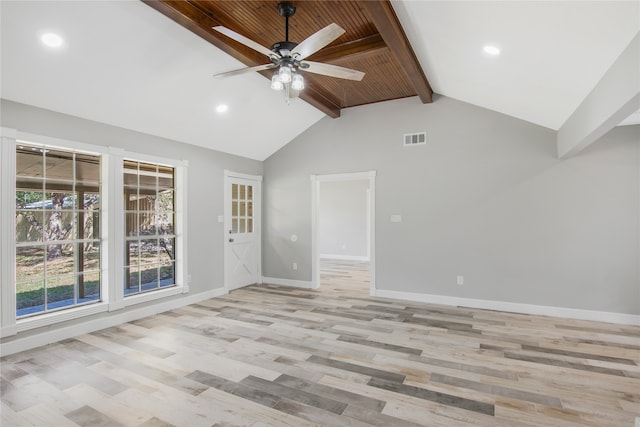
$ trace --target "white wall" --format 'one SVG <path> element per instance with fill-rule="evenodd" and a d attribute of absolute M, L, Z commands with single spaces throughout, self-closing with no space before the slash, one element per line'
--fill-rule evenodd
<path fill-rule="evenodd" d="M 353 181 L 329 181 L 321 182 L 319 194 L 320 199 L 318 216 L 319 232 L 318 236 L 320 256 L 324 258 L 351 259 L 358 259 L 367 260 L 368 256 L 367 215 L 368 204 L 367 200 L 368 180 L 355 180 Z"/>
<path fill-rule="evenodd" d="M 309 175 L 376 169 L 376 285 L 382 290 L 640 315 L 640 275 L 638 269 L 640 234 L 639 126 L 617 127 L 579 155 L 565 161 L 556 158 L 556 132 L 520 120 L 441 96 L 432 104 L 422 105 L 414 98 L 348 109 L 339 120 L 324 119 L 265 161 L 263 267 L 265 276 L 304 281 L 311 280 L 311 193 Z M 402 133 L 427 130 L 428 145 L 402 148 Z M 390 223 L 391 214 L 402 214 L 402 223 Z M 294 254 L 300 267 L 295 272 L 289 268 Z M 464 286 L 456 285 L 456 275 L 464 275 Z M 300 236 L 295 243 L 284 237 L 293 234 Z"/>
<path fill-rule="evenodd" d="M 217 222 L 217 216 L 224 213 L 223 187 L 224 179 L 224 169 L 255 175 L 262 175 L 262 162 L 243 158 L 124 129 L 5 100 L 1 100 L 0 126 L 29 133 L 81 142 L 94 145 L 119 147 L 135 153 L 150 154 L 162 157 L 188 161 L 187 194 L 188 250 L 187 271 L 192 278 L 189 295 L 172 297 L 173 299 L 192 298 L 197 295 L 223 288 L 224 248 L 224 235 L 223 224 Z M 83 318 L 74 322 L 48 328 L 47 333 L 53 336 L 56 329 L 89 322 L 93 318 Z M 30 334 L 35 335 L 42 331 L 35 330 L 2 340 L 3 345 L 15 339 L 19 339 Z M 3 193 L 2 197 L 8 197 L 13 205 L 13 195 Z M 158 307 L 167 307 L 160 303 Z M 97 318 L 109 315 L 98 315 Z"/>

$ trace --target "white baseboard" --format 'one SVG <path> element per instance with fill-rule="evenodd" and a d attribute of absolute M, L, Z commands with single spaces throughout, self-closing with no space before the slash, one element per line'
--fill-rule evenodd
<path fill-rule="evenodd" d="M 561 307 L 534 305 L 500 301 L 473 299 L 456 297 L 376 289 L 375 296 L 380 297 L 445 305 L 512 312 L 524 314 L 540 315 L 583 320 L 587 320 L 621 324 L 636 325 L 640 325 L 640 315 L 568 308 Z"/>
<path fill-rule="evenodd" d="M 345 260 L 348 261 L 358 261 L 369 262 L 370 258 L 366 256 L 347 255 L 333 254 L 320 254 L 320 258 L 323 259 Z"/>
<path fill-rule="evenodd" d="M 305 281 L 288 279 L 267 277 L 262 277 L 262 284 L 270 284 L 295 287 L 310 289 L 314 289 L 318 287 L 311 281 Z"/>
<path fill-rule="evenodd" d="M 224 288 L 220 288 L 187 296 L 182 298 L 159 302 L 155 304 L 126 311 L 122 313 L 113 312 L 106 317 L 87 320 L 77 324 L 52 330 L 48 329 L 25 337 L 20 337 L 2 344 L 0 350 L 0 356 L 5 356 L 74 337 L 143 318 L 219 296 L 227 293 Z"/>
<path fill-rule="evenodd" d="M 16 324 L 11 326 L 7 326 L 0 329 L 0 338 L 4 338 L 10 336 L 14 336 L 18 333 Z"/>

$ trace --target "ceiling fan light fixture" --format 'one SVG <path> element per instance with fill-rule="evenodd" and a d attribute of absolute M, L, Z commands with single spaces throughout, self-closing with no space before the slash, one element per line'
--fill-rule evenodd
<path fill-rule="evenodd" d="M 279 70 L 279 78 L 282 83 L 286 84 L 291 82 L 292 78 L 292 71 L 290 67 L 286 66 L 281 66 Z"/>
<path fill-rule="evenodd" d="M 292 81 L 291 86 L 293 90 L 299 91 L 303 89 L 304 89 L 304 80 L 303 76 L 299 73 L 294 73 L 292 79 Z"/>
<path fill-rule="evenodd" d="M 283 90 L 284 86 L 284 85 L 280 79 L 279 74 L 277 71 L 273 76 L 271 80 L 271 89 L 278 91 Z"/>

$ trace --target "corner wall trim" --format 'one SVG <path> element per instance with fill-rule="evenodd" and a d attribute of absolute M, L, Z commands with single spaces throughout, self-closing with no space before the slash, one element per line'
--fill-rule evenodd
<path fill-rule="evenodd" d="M 435 304 L 492 310 L 514 312 L 514 313 L 538 315 L 583 320 L 587 320 L 620 324 L 640 326 L 640 315 L 568 308 L 562 307 L 546 306 L 488 300 L 484 300 L 436 295 L 417 293 L 376 289 L 375 297 L 405 300 Z"/>
<path fill-rule="evenodd" d="M 196 303 L 223 295 L 227 293 L 223 287 L 177 299 L 174 299 L 149 306 L 135 309 L 121 313 L 113 314 L 104 318 L 94 319 L 90 319 L 82 323 L 50 331 L 46 329 L 42 332 L 22 338 L 18 337 L 1 345 L 0 356 L 4 356 L 27 350 L 59 341 L 136 320 L 170 310 Z"/>
<path fill-rule="evenodd" d="M 262 282 L 264 284 L 269 284 L 286 286 L 303 288 L 308 289 L 314 289 L 318 286 L 314 286 L 313 282 L 309 281 L 296 280 L 279 278 L 264 277 L 263 275 Z"/>

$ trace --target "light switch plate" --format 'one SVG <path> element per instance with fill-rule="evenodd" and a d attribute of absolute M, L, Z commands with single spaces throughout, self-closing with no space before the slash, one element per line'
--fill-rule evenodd
<path fill-rule="evenodd" d="M 391 222 L 398 223 L 402 222 L 402 218 L 401 215 L 395 214 L 393 216 L 392 214 L 390 218 Z"/>

